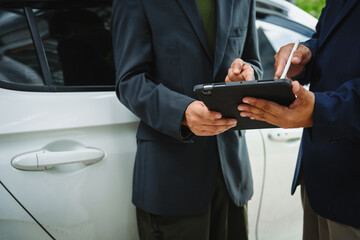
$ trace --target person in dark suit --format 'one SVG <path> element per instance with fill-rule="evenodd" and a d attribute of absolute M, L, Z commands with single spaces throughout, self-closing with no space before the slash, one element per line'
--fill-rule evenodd
<path fill-rule="evenodd" d="M 132 201 L 136 206 L 139 234 L 141 239 L 221 239 L 247 239 L 247 221 L 246 204 L 253 194 L 253 185 L 244 132 L 228 130 L 236 125 L 236 119 L 223 119 L 220 113 L 209 111 L 201 101 L 197 101 L 192 88 L 197 84 L 219 82 L 224 82 L 231 62 L 238 57 L 242 65 L 235 72 L 245 80 L 261 77 L 261 72 L 255 23 L 255 0 L 175 0 L 171 1 L 149 0 L 115 0 L 113 4 L 112 29 L 117 81 L 116 90 L 119 100 L 141 119 L 137 133 L 137 151 L 134 168 Z"/>
<path fill-rule="evenodd" d="M 285 128 L 304 127 L 303 135 L 292 190 L 293 194 L 297 185 L 301 184 L 304 209 L 304 239 L 330 239 L 334 240 L 343 239 L 349 240 L 360 239 L 360 190 L 359 186 L 360 180 L 360 83 L 360 32 L 357 27 L 360 22 L 360 2 L 356 0 L 328 0 L 319 20 L 315 33 L 310 40 L 303 43 L 294 54 L 291 60 L 292 65 L 288 73 L 288 77 L 295 77 L 303 84 L 310 83 L 310 91 L 306 90 L 296 80 L 292 85 L 293 91 L 297 98 L 289 108 L 280 106 L 274 103 L 259 99 L 249 98 L 243 99 L 250 105 L 240 105 L 241 116 L 262 120 Z M 281 48 L 275 56 L 275 77 L 280 77 L 293 45 L 289 44 Z M 237 80 L 233 75 L 229 80 Z"/>

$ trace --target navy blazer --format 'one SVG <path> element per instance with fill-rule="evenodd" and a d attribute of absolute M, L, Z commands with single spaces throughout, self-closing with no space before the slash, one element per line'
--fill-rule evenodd
<path fill-rule="evenodd" d="M 137 153 L 135 161 L 133 184 L 133 202 L 137 207 L 152 213 L 164 215 L 185 215 L 199 213 L 208 207 L 213 194 L 219 161 L 220 161 L 230 196 L 237 205 L 244 205 L 252 195 L 253 191 L 251 172 L 245 140 L 238 131 L 229 131 L 214 137 L 193 137 L 185 141 L 180 134 L 181 122 L 187 106 L 196 99 L 193 90 L 194 85 L 209 82 L 223 82 L 233 60 L 239 57 L 253 66 L 257 78 L 261 73 L 255 22 L 255 0 L 216 0 L 217 28 L 215 57 L 211 52 L 201 18 L 195 0 L 114 0 L 113 5 L 112 27 L 114 51 L 117 74 L 116 92 L 120 101 L 141 119 L 137 134 Z"/>
<path fill-rule="evenodd" d="M 303 172 L 304 182 L 310 203 L 315 212 L 322 216 L 332 220 L 359 228 L 360 224 L 360 173 L 360 45 L 360 5 L 358 0 L 347 0 L 344 6 L 339 9 L 337 5 L 346 0 L 328 0 L 319 20 L 315 35 L 304 44 L 309 47 L 312 53 L 312 60 L 308 65 L 308 74 L 303 83 L 310 82 L 310 89 L 315 95 L 315 104 L 313 120 L 313 127 L 304 130 L 303 137 L 292 191 L 294 193 L 301 166 Z"/>

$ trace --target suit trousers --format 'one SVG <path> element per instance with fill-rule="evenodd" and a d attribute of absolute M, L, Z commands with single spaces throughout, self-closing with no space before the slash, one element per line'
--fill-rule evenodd
<path fill-rule="evenodd" d="M 137 208 L 136 210 L 139 235 L 141 240 L 170 240 L 174 239 L 179 240 L 248 240 L 247 205 L 239 207 L 235 205 L 229 197 L 221 170 L 219 170 L 214 193 L 210 204 L 205 211 L 199 214 L 191 216 L 163 216 L 149 213 Z"/>
<path fill-rule="evenodd" d="M 320 216 L 314 212 L 310 205 L 306 192 L 304 185 L 301 185 L 301 191 L 302 201 L 304 212 L 303 238 L 303 240 L 360 240 L 360 229 L 356 228 L 336 222 Z"/>

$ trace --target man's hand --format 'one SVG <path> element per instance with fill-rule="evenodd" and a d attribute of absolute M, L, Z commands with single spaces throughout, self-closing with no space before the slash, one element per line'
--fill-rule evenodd
<path fill-rule="evenodd" d="M 294 51 L 293 56 L 291 60 L 291 64 L 288 72 L 287 75 L 288 78 L 294 77 L 302 72 L 306 64 L 311 60 L 312 56 L 312 54 L 309 48 L 305 46 L 300 44 L 297 50 Z M 275 71 L 275 78 L 280 78 L 284 70 L 287 61 L 291 53 L 294 44 L 292 43 L 293 44 L 288 44 L 280 48 L 279 52 L 274 56 L 275 60 L 275 65 L 274 63 Z"/>
<path fill-rule="evenodd" d="M 236 126 L 238 120 L 234 119 L 223 119 L 221 113 L 208 110 L 204 103 L 200 101 L 194 101 L 187 107 L 182 124 L 188 127 L 195 135 L 202 136 L 211 136 L 219 134 L 231 128 Z"/>
<path fill-rule="evenodd" d="M 315 95 L 311 92 L 302 87 L 297 81 L 292 82 L 292 89 L 297 98 L 289 107 L 286 107 L 270 101 L 248 97 L 243 98 L 243 102 L 248 104 L 241 104 L 237 107 L 241 111 L 240 115 L 243 117 L 249 117 L 252 119 L 264 121 L 282 128 L 312 127 L 313 123 L 313 115 L 315 99 Z"/>
<path fill-rule="evenodd" d="M 238 58 L 236 59 L 235 59 L 231 65 L 231 66 L 228 71 L 228 74 L 225 80 L 225 82 L 244 81 L 249 81 L 253 80 L 254 72 L 253 68 L 247 63 L 242 60 L 243 59 Z"/>

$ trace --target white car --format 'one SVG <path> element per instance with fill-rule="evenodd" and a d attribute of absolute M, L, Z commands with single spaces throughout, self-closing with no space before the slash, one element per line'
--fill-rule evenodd
<path fill-rule="evenodd" d="M 249 203 L 249 232 L 251 240 L 298 240 L 302 239 L 302 207 L 299 189 L 295 192 L 294 196 L 290 196 L 291 188 L 302 131 L 302 129 L 290 129 L 272 128 L 274 129 L 248 130 L 246 133 L 254 181 L 254 195 Z M 280 0 L 257 0 L 257 23 L 261 58 L 264 71 L 264 79 L 271 79 L 274 75 L 274 55 L 283 45 L 294 42 L 297 40 L 304 41 L 311 37 L 314 32 L 317 21 L 315 18 L 288 2 Z"/>
<path fill-rule="evenodd" d="M 136 148 L 135 134 L 139 120 L 119 102 L 114 91 L 112 58 L 109 22 L 111 11 L 111 1 L 98 0 L 86 1 L 45 1 L 0 0 L 0 153 L 0 239 L 109 239 L 138 240 L 134 206 L 131 201 L 132 171 Z M 248 130 L 247 137 L 254 180 L 255 193 L 249 204 L 250 239 L 301 239 L 302 210 L 299 195 L 290 196 L 290 187 L 302 129 L 278 129 Z M 287 2 L 278 0 L 258 1 L 257 12 L 261 54 L 265 70 L 265 77 L 273 77 L 273 55 L 284 43 L 310 38 L 317 20 Z"/>

